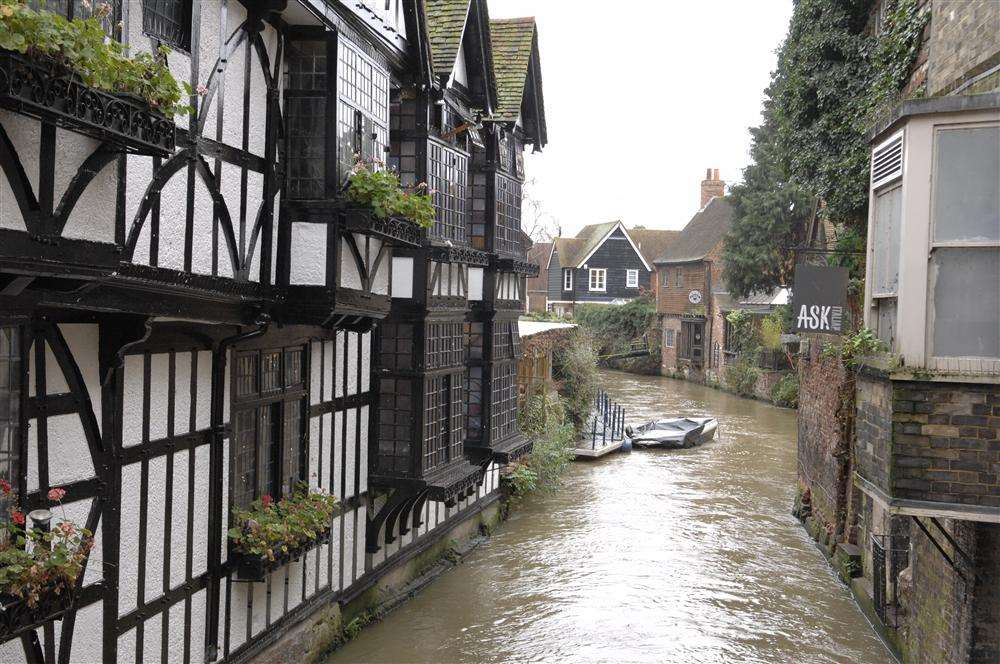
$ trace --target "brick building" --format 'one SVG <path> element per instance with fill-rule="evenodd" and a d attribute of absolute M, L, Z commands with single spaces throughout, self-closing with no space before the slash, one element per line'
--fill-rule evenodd
<path fill-rule="evenodd" d="M 719 179 L 718 170 L 709 169 L 701 185 L 701 208 L 691 219 L 671 246 L 654 261 L 657 272 L 655 291 L 657 312 L 661 327 L 662 369 L 667 372 L 683 372 L 699 377 L 712 374 L 717 368 L 712 353 L 713 343 L 721 343 L 724 335 L 724 321 L 717 293 L 725 293 L 721 260 L 722 244 L 732 220 L 732 206 L 724 197 L 725 183 Z"/>
<path fill-rule="evenodd" d="M 800 365 L 799 477 L 809 494 L 814 528 L 845 551 L 858 551 L 862 567 L 852 586 L 907 662 L 1000 662 L 1000 375 L 1000 105 L 1000 4 L 990 0 L 951 1 L 929 0 L 919 4 L 931 16 L 910 81 L 903 91 L 904 102 L 872 130 L 867 270 L 863 306 L 864 323 L 884 342 L 889 352 L 870 360 L 853 376 L 819 352 L 823 339 L 813 339 L 805 346 Z M 884 2 L 873 6 L 873 24 L 878 22 Z M 844 408 L 853 392 L 856 409 Z"/>
<path fill-rule="evenodd" d="M 526 279 L 526 312 L 538 313 L 546 311 L 546 307 L 548 284 L 547 270 L 540 269 L 538 275 L 530 276 Z M 546 265 L 552 246 L 552 242 L 539 242 L 532 245 L 527 252 L 527 261 L 533 265 Z"/>

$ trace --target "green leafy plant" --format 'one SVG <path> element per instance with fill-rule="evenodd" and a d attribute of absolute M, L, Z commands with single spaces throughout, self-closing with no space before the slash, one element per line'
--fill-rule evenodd
<path fill-rule="evenodd" d="M 403 217 L 423 228 L 430 228 L 435 222 L 435 210 L 430 191 L 424 193 L 427 189 L 426 184 L 421 183 L 411 188 L 403 188 L 397 174 L 381 167 L 380 162 L 369 162 L 357 157 L 355 164 L 350 173 L 345 196 L 351 203 L 369 208 L 380 218 L 395 216 Z"/>
<path fill-rule="evenodd" d="M 110 92 L 134 95 L 143 99 L 152 107 L 167 116 L 191 113 L 191 107 L 182 102 L 183 95 L 193 95 L 191 87 L 185 82 L 182 90 L 166 65 L 166 55 L 171 51 L 162 45 L 155 55 L 144 51 L 129 58 L 127 47 L 115 40 L 107 38 L 102 22 L 111 14 L 111 6 L 106 3 L 97 4 L 91 17 L 68 20 L 63 16 L 42 9 L 36 10 L 17 0 L 0 0 L 0 49 L 18 52 L 38 61 L 51 63 L 57 72 L 61 69 L 74 72 L 85 85 Z"/>
<path fill-rule="evenodd" d="M 9 512 L 10 520 L 0 524 L 0 594 L 23 599 L 28 606 L 34 608 L 44 596 L 64 594 L 71 591 L 83 568 L 88 553 L 94 545 L 92 533 L 67 519 L 63 508 L 63 520 L 48 532 L 35 528 L 25 528 L 25 515 L 15 507 L 17 500 L 10 484 L 5 480 L 0 480 L 0 489 L 11 506 Z M 62 500 L 66 492 L 60 488 L 53 488 L 47 494 L 48 499 L 62 508 Z"/>
<path fill-rule="evenodd" d="M 840 344 L 828 343 L 824 344 L 821 355 L 825 357 L 839 357 L 845 367 L 856 370 L 862 367 L 865 359 L 884 352 L 888 350 L 886 346 L 870 328 L 863 328 L 853 333 L 846 335 L 842 338 Z"/>
<path fill-rule="evenodd" d="M 576 305 L 573 319 L 589 332 L 599 356 L 614 354 L 628 349 L 631 341 L 647 333 L 656 316 L 655 303 L 649 293 L 621 305 L 585 304 Z"/>
<path fill-rule="evenodd" d="M 784 376 L 771 387 L 770 396 L 772 402 L 777 405 L 793 408 L 798 408 L 799 388 L 799 383 L 797 375 L 793 373 L 789 373 Z"/>
<path fill-rule="evenodd" d="M 739 356 L 735 363 L 726 366 L 725 379 L 727 386 L 741 396 L 754 396 L 756 385 L 761 373 L 754 360 L 751 356 L 745 354 Z"/>
<path fill-rule="evenodd" d="M 227 533 L 236 551 L 272 561 L 279 557 L 316 540 L 330 528 L 331 520 L 338 502 L 334 496 L 310 491 L 306 483 L 298 483 L 290 496 L 275 502 L 270 495 L 265 495 L 253 502 L 249 510 L 236 510 L 233 515 L 233 525 Z"/>
<path fill-rule="evenodd" d="M 597 389 L 597 354 L 590 336 L 585 330 L 577 328 L 571 338 L 553 352 L 553 376 L 557 383 L 558 392 L 561 398 L 567 422 L 571 424 L 576 433 L 580 433 L 585 426 L 591 412 L 592 402 Z"/>
<path fill-rule="evenodd" d="M 573 457 L 573 442 L 577 435 L 572 425 L 567 421 L 562 399 L 557 395 L 542 389 L 528 397 L 517 415 L 522 432 L 534 439 L 531 454 L 505 467 L 502 479 L 512 495 L 523 495 L 536 491 L 549 491 L 558 486 L 561 476 Z"/>

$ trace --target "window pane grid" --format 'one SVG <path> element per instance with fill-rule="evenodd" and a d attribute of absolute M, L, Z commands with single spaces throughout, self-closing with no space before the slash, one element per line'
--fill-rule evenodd
<path fill-rule="evenodd" d="M 497 174 L 496 179 L 496 225 L 494 250 L 518 256 L 523 255 L 523 249 L 521 243 L 521 185 L 517 180 Z"/>
<path fill-rule="evenodd" d="M 286 197 L 298 199 L 317 199 L 325 197 L 326 163 L 326 106 L 327 70 L 326 41 L 312 41 L 293 41 L 289 43 L 285 79 L 285 110 L 286 132 L 285 140 L 286 162 Z"/>
<path fill-rule="evenodd" d="M 431 191 L 436 212 L 436 220 L 431 232 L 436 237 L 461 243 L 466 243 L 466 209 L 468 158 L 462 153 L 435 142 L 428 141 L 428 185 Z"/>
<path fill-rule="evenodd" d="M 495 364 L 493 368 L 493 382 L 491 430 L 491 441 L 495 442 L 505 439 L 516 432 L 516 398 L 515 365 L 514 361 L 506 361 Z"/>
<path fill-rule="evenodd" d="M 430 370 L 453 366 L 462 365 L 465 356 L 463 326 L 462 322 L 439 322 L 428 324 L 425 342 L 426 349 L 425 358 L 426 369 Z"/>
<path fill-rule="evenodd" d="M 143 0 L 143 32 L 173 47 L 186 51 L 190 51 L 190 0 Z"/>

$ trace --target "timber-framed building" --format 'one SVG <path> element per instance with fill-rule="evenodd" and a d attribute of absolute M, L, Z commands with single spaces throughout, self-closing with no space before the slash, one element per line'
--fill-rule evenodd
<path fill-rule="evenodd" d="M 110 37 L 138 52 L 169 45 L 168 64 L 175 77 L 202 91 L 191 96 L 192 115 L 167 119 L 140 101 L 91 90 L 71 75 L 59 82 L 22 55 L 0 52 L 0 473 L 17 490 L 23 510 L 44 506 L 49 489 L 63 486 L 67 515 L 96 534 L 71 606 L 31 629 L 5 634 L 0 661 L 244 661 L 260 654 L 318 610 L 357 597 L 428 542 L 497 499 L 500 466 L 531 449 L 516 427 L 517 313 L 524 308 L 524 279 L 538 270 L 526 262 L 520 219 L 523 148 L 546 144 L 537 33 L 533 19 L 491 21 L 485 0 L 138 0 L 116 3 L 107 22 Z M 281 498 L 299 480 L 340 499 L 327 538 L 254 583 L 237 579 L 226 534 L 233 511 L 266 494 Z M 350 206 L 342 192 L 357 155 L 396 167 L 406 184 L 429 183 L 437 217 L 430 230 Z M 49 3 L 50 10 L 80 16 L 87 3 Z"/>

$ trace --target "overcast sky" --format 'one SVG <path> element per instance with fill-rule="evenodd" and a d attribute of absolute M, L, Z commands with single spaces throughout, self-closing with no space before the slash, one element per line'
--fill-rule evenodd
<path fill-rule="evenodd" d="M 748 160 L 749 127 L 759 123 L 762 95 L 775 64 L 775 52 L 786 32 L 793 0 L 713 0 L 694 2 L 647 0 L 619 0 L 610 3 L 587 0 L 487 0 L 492 19 L 534 15 L 539 23 L 540 51 L 549 142 L 543 153 L 526 157 L 527 177 L 536 180 L 534 196 L 561 223 L 564 235 L 573 235 L 585 224 L 621 218 L 629 226 L 680 229 L 698 209 L 700 184 L 707 168 L 718 168 L 728 184 L 738 179 Z"/>

